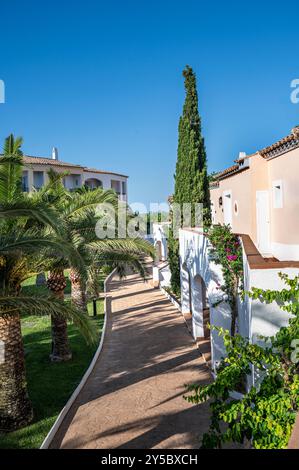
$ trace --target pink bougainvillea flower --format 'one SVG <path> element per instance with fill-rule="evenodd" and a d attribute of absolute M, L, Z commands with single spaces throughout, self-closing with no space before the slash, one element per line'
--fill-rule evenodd
<path fill-rule="evenodd" d="M 237 255 L 228 255 L 227 258 L 229 261 L 236 261 L 237 259 Z"/>

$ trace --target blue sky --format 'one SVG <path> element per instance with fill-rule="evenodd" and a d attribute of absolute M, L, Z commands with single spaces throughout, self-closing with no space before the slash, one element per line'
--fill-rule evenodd
<path fill-rule="evenodd" d="M 253 152 L 288 134 L 291 128 L 299 122 L 299 104 L 295 105 L 290 102 L 291 80 L 299 78 L 298 33 L 299 4 L 292 1 L 219 2 L 162 0 L 142 1 L 129 0 L 117 1 L 20 1 L 1 1 L 0 79 L 6 83 L 6 104 L 0 104 L 0 142 L 11 132 L 24 137 L 24 152 L 32 155 L 49 156 L 53 145 L 58 146 L 60 159 L 128 174 L 130 201 L 150 202 L 163 201 L 172 193 L 177 144 L 177 129 L 184 98 L 182 70 L 187 63 L 197 72 L 200 109 L 210 171 L 219 170 L 229 166 L 239 151 Z"/>

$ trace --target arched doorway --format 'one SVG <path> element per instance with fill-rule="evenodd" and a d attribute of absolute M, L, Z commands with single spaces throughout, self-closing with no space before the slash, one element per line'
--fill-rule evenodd
<path fill-rule="evenodd" d="M 202 277 L 198 274 L 193 278 L 192 287 L 192 323 L 193 335 L 197 342 L 199 348 L 208 366 L 211 367 L 212 362 L 211 359 L 211 333 L 208 326 L 210 323 L 210 309 L 206 285 Z"/>
<path fill-rule="evenodd" d="M 100 187 L 103 187 L 103 185 L 102 181 L 96 178 L 89 178 L 85 180 L 84 184 L 87 189 L 91 189 L 92 190 L 96 189 Z"/>

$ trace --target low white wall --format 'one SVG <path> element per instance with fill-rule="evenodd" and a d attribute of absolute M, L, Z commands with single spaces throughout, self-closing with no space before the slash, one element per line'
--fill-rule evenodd
<path fill-rule="evenodd" d="M 288 312 L 281 310 L 276 302 L 269 304 L 262 303 L 258 300 L 254 300 L 250 302 L 251 310 L 251 327 L 250 336 L 254 342 L 258 341 L 258 335 L 271 336 L 276 334 L 280 328 L 287 325 L 291 316 Z M 285 285 L 278 275 L 280 271 L 292 278 L 298 275 L 298 269 L 292 268 L 287 269 L 277 269 L 255 270 L 251 270 L 249 288 L 256 287 L 264 289 L 279 290 L 287 287 Z"/>
<path fill-rule="evenodd" d="M 153 235 L 154 245 L 157 246 L 160 244 L 160 261 L 164 261 L 167 260 L 168 254 L 168 248 L 167 244 L 168 236 L 168 229 L 169 225 L 166 221 L 165 223 L 154 223 L 153 226 Z"/>
<path fill-rule="evenodd" d="M 209 252 L 210 245 L 208 238 L 196 230 L 180 229 L 181 293 L 182 313 L 192 312 L 193 334 L 194 338 L 200 338 L 204 337 L 203 320 L 203 295 L 196 280 L 200 276 L 205 287 L 210 310 L 210 325 L 219 326 L 230 330 L 231 320 L 231 312 L 229 304 L 224 301 L 214 305 L 224 297 L 220 287 L 224 282 L 221 267 L 214 262 Z M 237 332 L 250 340 L 263 344 L 259 336 L 274 336 L 280 328 L 287 325 L 290 317 L 289 313 L 282 311 L 276 303 L 266 304 L 262 303 L 258 300 L 253 300 L 246 296 L 244 300 L 238 299 L 238 311 Z M 287 274 L 292 278 L 298 275 L 299 270 L 295 268 L 275 269 L 251 269 L 248 263 L 246 255 L 243 248 L 244 286 L 245 291 L 249 291 L 254 287 L 265 289 L 280 290 L 286 287 L 278 275 L 280 271 Z M 211 329 L 211 338 L 212 366 L 214 369 L 226 352 L 222 340 L 218 335 L 217 331 Z M 252 381 L 253 383 L 258 379 L 254 373 Z"/>
<path fill-rule="evenodd" d="M 230 307 L 228 303 L 224 301 L 217 305 L 216 304 L 223 299 L 224 292 L 220 289 L 224 281 L 221 267 L 212 260 L 209 251 L 210 246 L 207 238 L 200 231 L 181 229 L 179 234 L 180 240 L 181 285 L 181 301 L 183 313 L 192 312 L 192 321 L 193 335 L 195 339 L 204 337 L 203 312 L 203 299 L 196 280 L 199 275 L 205 286 L 209 310 L 210 308 L 210 324 L 228 329 L 230 329 L 231 320 Z M 211 330 L 211 342 L 212 364 L 213 369 L 221 359 L 225 353 L 223 341 L 218 335 L 217 331 Z"/>
<path fill-rule="evenodd" d="M 280 243 L 272 242 L 271 246 L 272 248 L 272 253 L 274 257 L 281 261 L 299 261 L 299 245 L 293 244 L 284 244 Z"/>
<path fill-rule="evenodd" d="M 170 286 L 171 274 L 170 269 L 168 263 L 167 265 L 160 269 L 159 272 L 159 282 L 161 287 L 168 287 Z"/>
<path fill-rule="evenodd" d="M 167 264 L 163 263 L 164 264 L 158 264 L 153 266 L 153 280 L 154 284 L 157 288 L 159 286 L 164 288 L 170 286 L 171 274 L 170 269 L 168 263 Z"/>

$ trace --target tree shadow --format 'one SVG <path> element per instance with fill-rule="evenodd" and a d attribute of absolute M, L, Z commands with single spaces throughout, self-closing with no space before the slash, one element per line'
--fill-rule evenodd
<path fill-rule="evenodd" d="M 121 308 L 122 300 L 117 305 L 114 303 L 127 296 L 117 294 L 113 298 L 113 292 L 126 292 L 127 285 L 136 284 L 136 299 L 138 296 L 140 283 L 133 278 L 121 282 L 113 281 L 107 300 L 108 315 L 105 339 L 103 349 L 94 369 L 57 433 L 51 447 L 56 448 L 60 447 L 69 427 L 73 420 L 81 427 L 75 439 L 70 434 L 63 443 L 63 447 L 81 447 L 111 435 L 128 433 L 131 427 L 139 435 L 126 440 L 119 448 L 153 448 L 167 438 L 174 442 L 179 435 L 188 437 L 187 442 L 192 441 L 195 447 L 196 436 L 202 433 L 203 428 L 208 427 L 209 414 L 207 405 L 193 406 L 187 404 L 183 399 L 186 384 L 178 382 L 177 374 L 187 374 L 183 377 L 188 377 L 187 385 L 195 381 L 194 377 L 199 377 L 203 384 L 211 381 L 209 372 L 185 325 L 184 321 L 168 300 L 161 298 L 159 292 L 150 301 L 146 296 L 146 301 L 137 305 L 127 308 Z M 135 391 L 141 397 L 145 388 L 159 381 L 159 377 L 165 377 L 170 380 L 166 398 L 161 400 L 156 406 L 145 405 L 145 413 L 151 409 L 161 407 L 156 416 L 133 421 L 129 424 L 122 424 L 97 433 L 102 418 L 101 411 L 103 400 L 108 396 L 108 402 L 122 390 L 125 394 L 134 387 Z M 97 418 L 97 429 L 93 430 L 91 438 L 85 431 L 84 421 L 89 419 L 87 415 L 78 413 L 79 409 L 91 404 Z M 175 399 L 182 400 L 183 406 L 179 405 L 176 413 L 163 412 L 163 406 Z M 116 401 L 109 413 L 116 415 L 118 405 Z M 112 310 L 110 294 L 113 299 Z M 203 424 L 199 425 L 199 420 L 203 420 Z M 145 290 L 150 294 L 151 288 Z"/>

